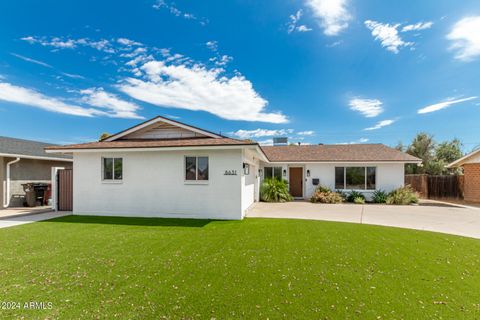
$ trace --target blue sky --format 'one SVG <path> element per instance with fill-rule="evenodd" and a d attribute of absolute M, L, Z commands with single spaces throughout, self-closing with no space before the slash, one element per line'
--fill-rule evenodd
<path fill-rule="evenodd" d="M 385 2 L 361 0 L 217 1 L 20 1 L 0 2 L 0 135 L 65 144 L 95 140 L 103 132 L 113 133 L 157 115 L 161 115 L 235 137 L 250 138 L 268 144 L 273 136 L 281 135 L 305 143 L 383 143 L 394 146 L 399 140 L 408 143 L 418 131 L 433 133 L 438 141 L 460 137 L 466 152 L 480 144 L 480 3 L 476 1 L 407 1 Z"/>

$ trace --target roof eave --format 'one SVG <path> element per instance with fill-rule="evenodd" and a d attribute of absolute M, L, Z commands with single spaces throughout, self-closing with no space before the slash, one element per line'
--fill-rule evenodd
<path fill-rule="evenodd" d="M 241 149 L 245 147 L 251 146 L 255 146 L 257 144 L 231 144 L 229 145 L 200 145 L 184 146 L 146 147 L 119 147 L 101 148 L 103 147 L 95 148 L 83 148 L 61 149 L 50 148 L 45 150 L 46 153 L 76 153 L 99 152 L 118 152 L 151 151 L 162 151 L 169 150 L 167 151 L 184 150 L 206 149 L 209 150 L 232 149 Z"/>

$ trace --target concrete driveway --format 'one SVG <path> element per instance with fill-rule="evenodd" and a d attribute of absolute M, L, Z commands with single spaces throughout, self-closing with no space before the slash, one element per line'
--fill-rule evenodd
<path fill-rule="evenodd" d="M 72 212 L 58 212 L 51 211 L 47 212 L 28 214 L 11 215 L 7 217 L 0 217 L 0 228 L 5 228 L 30 223 L 47 220 L 68 215 Z"/>
<path fill-rule="evenodd" d="M 285 203 L 268 203 L 260 202 L 255 204 L 247 213 L 247 217 L 280 218 L 323 220 L 389 226 L 446 233 L 476 238 L 480 239 L 480 208 L 453 205 L 432 201 L 424 201 L 420 205 L 406 206 L 381 205 L 369 204 L 364 205 L 346 204 L 315 204 L 303 201 L 296 201 Z"/>

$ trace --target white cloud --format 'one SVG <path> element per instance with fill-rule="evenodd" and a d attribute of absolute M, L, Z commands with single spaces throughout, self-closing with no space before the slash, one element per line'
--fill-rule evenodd
<path fill-rule="evenodd" d="M 289 16 L 290 21 L 287 24 L 287 31 L 289 34 L 293 32 L 308 32 L 312 30 L 312 29 L 303 24 L 302 25 L 298 25 L 298 23 L 301 18 L 303 14 L 303 10 L 301 9 L 294 14 Z"/>
<path fill-rule="evenodd" d="M 169 107 L 208 112 L 229 120 L 257 121 L 275 123 L 283 123 L 288 122 L 287 117 L 279 112 L 269 114 L 265 111 L 268 101 L 261 97 L 254 89 L 252 83 L 243 76 L 239 74 L 229 77 L 224 74 L 224 70 L 220 68 L 208 68 L 199 64 L 191 64 L 169 65 L 162 61 L 148 61 L 139 68 L 145 75 L 144 79 L 128 78 L 118 86 L 120 90 L 136 99 L 163 107 Z"/>
<path fill-rule="evenodd" d="M 406 42 L 402 40 L 397 30 L 400 24 L 391 25 L 389 24 L 385 24 L 370 20 L 365 20 L 365 26 L 370 29 L 373 37 L 381 42 L 382 47 L 384 47 L 388 50 L 396 54 L 399 52 L 399 48 L 413 45 L 413 42 Z"/>
<path fill-rule="evenodd" d="M 263 137 L 283 136 L 286 135 L 293 133 L 294 129 L 263 129 L 247 130 L 243 130 L 241 129 L 239 130 L 231 133 L 234 135 L 242 139 L 258 138 Z"/>
<path fill-rule="evenodd" d="M 47 96 L 33 90 L 18 86 L 13 85 L 5 82 L 0 82 L 0 100 L 31 106 L 53 112 L 79 116 L 91 117 L 97 115 L 107 115 L 103 112 L 95 109 L 85 108 L 79 106 L 68 104 L 56 98 Z"/>
<path fill-rule="evenodd" d="M 119 43 L 126 46 L 141 46 L 142 44 L 142 43 L 131 40 L 127 38 L 118 38 L 117 41 Z"/>
<path fill-rule="evenodd" d="M 382 113 L 384 110 L 382 106 L 383 104 L 380 100 L 376 99 L 369 99 L 355 98 L 350 100 L 349 105 L 351 110 L 357 111 L 361 113 L 366 117 L 368 118 L 375 117 Z"/>
<path fill-rule="evenodd" d="M 29 42 L 31 44 L 39 44 L 43 46 L 50 47 L 57 49 L 74 49 L 80 46 L 89 47 L 101 51 L 108 53 L 115 53 L 113 46 L 109 40 L 103 39 L 97 40 L 95 41 L 88 38 L 72 39 L 68 38 L 52 37 L 43 37 L 30 36 L 21 38 L 21 40 Z"/>
<path fill-rule="evenodd" d="M 135 113 L 141 108 L 136 104 L 125 101 L 119 98 L 115 95 L 107 92 L 105 92 L 103 88 L 88 88 L 90 89 L 81 90 L 80 92 L 83 96 L 81 100 L 85 103 L 96 107 L 108 109 L 112 112 L 108 114 L 112 117 L 121 118 L 137 119 L 141 119 L 145 118 Z"/>
<path fill-rule="evenodd" d="M 61 74 L 70 78 L 77 79 L 84 79 L 86 78 L 80 75 L 67 73 L 65 72 L 61 72 Z"/>
<path fill-rule="evenodd" d="M 461 19 L 455 24 L 450 32 L 446 38 L 453 42 L 451 49 L 456 51 L 455 58 L 459 60 L 466 61 L 470 61 L 480 56 L 480 16 L 474 16 Z"/>
<path fill-rule="evenodd" d="M 297 133 L 298 135 L 307 136 L 311 136 L 315 134 L 315 132 L 310 130 L 311 131 L 302 131 Z"/>
<path fill-rule="evenodd" d="M 153 8 L 157 10 L 164 9 L 168 10 L 171 14 L 177 17 L 181 17 L 188 20 L 198 20 L 199 23 L 203 26 L 204 26 L 208 23 L 208 19 L 202 18 L 197 18 L 194 14 L 182 11 L 175 6 L 174 2 L 168 2 L 164 0 L 157 0 L 152 6 Z"/>
<path fill-rule="evenodd" d="M 394 120 L 381 120 L 383 121 L 379 121 L 375 126 L 366 128 L 364 130 L 368 131 L 380 129 L 386 126 L 388 126 L 394 123 L 396 121 Z"/>
<path fill-rule="evenodd" d="M 30 58 L 14 53 L 12 53 L 10 54 L 16 57 L 25 61 L 40 65 L 48 68 L 52 68 L 52 66 L 44 62 Z"/>
<path fill-rule="evenodd" d="M 427 106 L 418 110 L 417 113 L 419 114 L 423 114 L 437 111 L 450 107 L 451 105 L 460 103 L 472 100 L 477 99 L 476 95 L 471 97 L 458 99 L 453 98 L 449 98 L 445 101 L 435 104 Z"/>
<path fill-rule="evenodd" d="M 427 22 L 421 22 L 414 24 L 407 25 L 402 28 L 401 32 L 418 31 L 428 29 L 432 27 L 433 26 L 433 22 L 429 21 Z"/>
<path fill-rule="evenodd" d="M 361 138 L 359 139 L 354 141 L 346 142 L 337 143 L 342 145 L 351 144 L 359 144 L 366 143 L 370 140 L 367 138 Z"/>
<path fill-rule="evenodd" d="M 312 10 L 313 14 L 319 21 L 320 26 L 324 29 L 324 34 L 328 36 L 334 36 L 339 34 L 348 27 L 348 22 L 351 18 L 351 16 L 347 9 L 347 0 L 305 0 L 305 4 Z"/>
<path fill-rule="evenodd" d="M 213 40 L 211 41 L 209 41 L 204 44 L 207 46 L 208 50 L 209 49 L 213 52 L 217 52 L 218 50 L 218 42 Z"/>

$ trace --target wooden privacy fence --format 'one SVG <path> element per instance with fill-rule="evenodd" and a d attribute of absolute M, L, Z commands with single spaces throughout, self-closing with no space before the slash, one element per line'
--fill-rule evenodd
<path fill-rule="evenodd" d="M 420 193 L 421 196 L 425 198 L 450 198 L 461 199 L 463 198 L 464 184 L 464 176 L 448 175 L 430 175 L 420 174 L 418 175 L 405 175 L 405 184 L 411 185 L 413 189 Z"/>
<path fill-rule="evenodd" d="M 73 171 L 70 169 L 63 169 L 58 171 L 57 181 L 58 191 L 58 195 L 57 197 L 58 201 L 57 206 L 57 210 L 62 211 L 73 211 Z"/>

